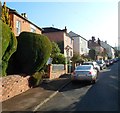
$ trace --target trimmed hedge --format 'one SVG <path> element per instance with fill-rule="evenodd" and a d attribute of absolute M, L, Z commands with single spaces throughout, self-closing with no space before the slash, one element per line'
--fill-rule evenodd
<path fill-rule="evenodd" d="M 28 32 L 22 32 L 18 37 L 18 45 L 17 50 L 15 54 L 15 58 L 17 60 L 15 61 L 18 65 L 18 67 L 19 73 L 30 74 L 32 74 L 36 72 L 41 70 L 46 63 L 48 59 L 50 56 L 50 54 L 52 50 L 52 48 L 50 40 L 46 36 L 34 33 Z"/>
<path fill-rule="evenodd" d="M 0 26 L 0 31 L 2 31 L 2 37 L 1 35 L 0 40 L 2 40 L 2 46 L 0 46 L 0 56 L 2 56 L 0 59 L 0 65 L 2 65 L 2 76 L 5 76 L 6 74 L 6 70 L 8 66 L 8 62 L 12 54 L 16 51 L 17 45 L 17 40 L 15 36 L 9 27 L 9 26 L 4 23 L 0 20 L 0 24 L 1 28 Z"/>

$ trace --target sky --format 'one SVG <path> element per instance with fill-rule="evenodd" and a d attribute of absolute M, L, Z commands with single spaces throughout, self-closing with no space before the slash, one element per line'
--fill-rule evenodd
<path fill-rule="evenodd" d="M 7 1 L 6 4 L 9 7 L 16 10 L 19 14 L 24 13 L 24 12 L 27 13 L 28 19 L 38 26 L 42 28 L 45 27 L 52 27 L 54 26 L 55 28 L 64 29 L 66 25 L 67 29 L 67 32 L 72 31 L 80 35 L 88 40 L 91 39 L 92 36 L 95 36 L 96 40 L 99 38 L 100 40 L 105 41 L 113 47 L 118 45 L 118 1 L 116 1 L 114 0 L 109 2 L 104 0 L 105 1 L 99 2 L 94 2 L 96 1 L 88 2 L 89 1 L 83 2 L 84 1 L 78 2 L 43 2 L 43 1 L 15 2 Z"/>

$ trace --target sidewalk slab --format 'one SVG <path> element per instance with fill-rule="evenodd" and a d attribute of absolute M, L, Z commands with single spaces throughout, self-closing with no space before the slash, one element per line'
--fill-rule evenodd
<path fill-rule="evenodd" d="M 35 110 L 36 106 L 40 105 L 40 103 L 41 103 L 46 99 L 48 99 L 51 95 L 57 91 L 65 85 L 70 82 L 70 75 L 66 75 L 68 76 L 64 76 L 60 78 L 53 80 L 47 80 L 45 81 L 38 87 L 30 89 L 27 91 L 23 93 L 12 98 L 2 102 L 2 111 L 31 111 Z"/>

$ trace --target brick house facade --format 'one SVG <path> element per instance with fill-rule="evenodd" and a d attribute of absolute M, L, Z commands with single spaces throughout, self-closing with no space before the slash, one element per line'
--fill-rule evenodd
<path fill-rule="evenodd" d="M 30 21 L 28 19 L 26 13 L 22 13 L 21 15 L 15 10 L 11 9 L 7 7 L 9 13 L 11 26 L 12 28 L 13 33 L 14 31 L 15 36 L 18 36 L 21 32 L 25 31 L 30 32 L 34 32 L 40 34 L 42 33 L 42 29 Z"/>
<path fill-rule="evenodd" d="M 98 39 L 96 42 L 95 37 L 93 37 L 91 38 L 93 39 L 88 41 L 88 45 L 89 49 L 94 49 L 96 52 L 96 60 L 102 59 L 106 59 L 105 53 L 106 55 L 106 49 L 101 46 L 99 38 Z"/>
<path fill-rule="evenodd" d="M 66 57 L 72 58 L 73 56 L 73 39 L 71 38 L 70 37 L 68 33 L 67 32 L 66 26 L 65 29 L 62 30 L 57 28 L 49 27 L 45 27 L 47 28 L 42 28 L 43 30 L 43 34 L 47 36 L 50 40 L 58 43 L 58 46 L 60 43 L 61 47 L 59 46 L 61 50 L 61 51 L 64 55 Z"/>

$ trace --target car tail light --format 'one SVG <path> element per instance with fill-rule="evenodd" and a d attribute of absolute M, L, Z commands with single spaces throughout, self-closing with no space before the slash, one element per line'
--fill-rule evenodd
<path fill-rule="evenodd" d="M 89 73 L 90 74 L 92 74 L 91 70 Z"/>
<path fill-rule="evenodd" d="M 74 74 L 76 74 L 75 70 L 73 73 Z"/>

